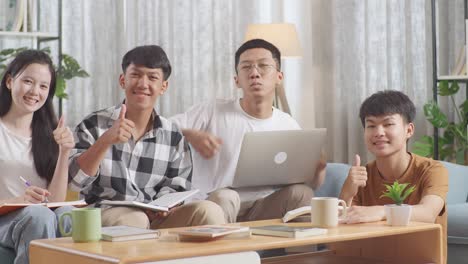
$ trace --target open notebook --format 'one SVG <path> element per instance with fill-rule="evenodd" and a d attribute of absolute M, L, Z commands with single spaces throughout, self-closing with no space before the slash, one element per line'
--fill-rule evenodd
<path fill-rule="evenodd" d="M 87 205 L 87 203 L 83 200 L 79 200 L 75 201 L 58 202 L 42 203 L 35 204 L 27 203 L 17 203 L 13 204 L 7 203 L 0 205 L 0 215 L 3 215 L 16 210 L 29 206 L 46 206 L 49 208 L 56 208 L 64 206 L 69 206 L 82 207 Z"/>
<path fill-rule="evenodd" d="M 140 208 L 147 209 L 155 211 L 169 211 L 169 209 L 183 202 L 190 197 L 197 193 L 200 190 L 196 189 L 194 190 L 179 192 L 169 193 L 149 203 L 145 203 L 136 201 L 119 201 L 105 200 L 101 202 L 102 205 L 121 206 L 139 207 Z"/>

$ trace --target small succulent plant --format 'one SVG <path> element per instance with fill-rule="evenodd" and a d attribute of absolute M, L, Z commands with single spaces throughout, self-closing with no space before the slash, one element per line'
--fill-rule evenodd
<path fill-rule="evenodd" d="M 416 190 L 415 186 L 409 186 L 408 188 L 409 183 L 403 183 L 401 184 L 397 182 L 399 181 L 394 181 L 393 185 L 385 184 L 384 185 L 388 191 L 384 191 L 380 198 L 385 197 L 387 197 L 394 201 L 396 205 L 401 205 L 406 198 L 413 192 Z"/>

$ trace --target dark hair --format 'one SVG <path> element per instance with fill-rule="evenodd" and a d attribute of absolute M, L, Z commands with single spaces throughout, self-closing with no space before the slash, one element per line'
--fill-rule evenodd
<path fill-rule="evenodd" d="M 277 64 L 277 69 L 281 71 L 281 54 L 278 48 L 271 43 L 262 39 L 253 39 L 246 42 L 239 47 L 235 54 L 235 69 L 237 74 L 237 66 L 238 66 L 241 54 L 250 49 L 261 48 L 265 49 L 271 52 L 273 58 Z"/>
<path fill-rule="evenodd" d="M 361 120 L 362 125 L 365 126 L 365 118 L 369 116 L 382 116 L 386 115 L 397 114 L 401 115 L 405 122 L 408 123 L 412 123 L 416 114 L 416 110 L 414 105 L 407 95 L 399 91 L 391 90 L 386 90 L 375 93 L 366 99 L 362 104 L 360 109 L 359 116 Z"/>
<path fill-rule="evenodd" d="M 32 135 L 32 153 L 35 166 L 37 172 L 40 177 L 46 179 L 49 184 L 52 179 L 57 161 L 59 147 L 53 137 L 53 131 L 57 125 L 57 118 L 55 114 L 52 102 L 56 87 L 56 73 L 54 69 L 53 64 L 50 58 L 45 52 L 37 50 L 25 50 L 17 55 L 11 62 L 6 69 L 0 85 L 0 117 L 6 115 L 10 110 L 12 103 L 12 99 L 11 90 L 8 89 L 6 84 L 8 78 L 14 78 L 20 74 L 30 65 L 35 63 L 48 66 L 51 75 L 51 79 L 48 96 L 44 104 L 41 108 L 34 112 L 31 125 Z"/>
<path fill-rule="evenodd" d="M 163 72 L 163 76 L 164 80 L 168 79 L 171 73 L 171 66 L 168 58 L 166 54 L 163 49 L 159 46 L 155 45 L 148 45 L 144 46 L 140 46 L 136 47 L 129 51 L 125 54 L 122 60 L 122 69 L 124 73 L 130 64 L 138 65 L 153 69 L 157 68 L 161 68 Z"/>

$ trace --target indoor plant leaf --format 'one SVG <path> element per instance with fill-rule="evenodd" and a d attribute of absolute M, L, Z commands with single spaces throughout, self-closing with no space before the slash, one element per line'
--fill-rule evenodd
<path fill-rule="evenodd" d="M 416 187 L 415 189 L 415 186 L 411 186 L 408 188 L 407 189 L 405 185 L 406 190 L 404 192 L 401 197 L 401 200 L 404 201 L 411 193 L 415 191 Z"/>
<path fill-rule="evenodd" d="M 459 164 L 464 164 L 465 158 L 465 150 L 463 149 L 459 150 L 457 150 L 455 155 L 456 163 Z"/>
<path fill-rule="evenodd" d="M 65 92 L 66 87 L 66 83 L 62 76 L 58 76 L 56 81 L 56 85 L 55 96 L 59 97 L 57 98 L 67 99 L 68 95 Z"/>
<path fill-rule="evenodd" d="M 423 137 L 416 141 L 413 145 L 413 147 L 412 152 L 418 155 L 426 157 L 431 157 L 433 153 L 433 137 L 429 136 L 423 136 Z"/>
<path fill-rule="evenodd" d="M 466 116 L 468 113 L 468 100 L 465 100 L 459 107 L 462 113 L 462 116 Z"/>
<path fill-rule="evenodd" d="M 441 111 L 439 107 L 435 102 L 432 101 L 424 105 L 424 113 L 428 121 L 434 126 L 438 128 L 444 128 L 448 126 L 448 120 L 445 114 Z"/>
<path fill-rule="evenodd" d="M 438 90 L 439 95 L 444 96 L 448 96 L 456 94 L 459 90 L 459 86 L 457 81 L 448 81 L 444 80 L 439 83 L 439 92 Z"/>

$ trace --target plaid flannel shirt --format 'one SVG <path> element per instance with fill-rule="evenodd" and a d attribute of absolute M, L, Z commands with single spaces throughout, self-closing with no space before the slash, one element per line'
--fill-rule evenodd
<path fill-rule="evenodd" d="M 115 200 L 138 201 L 148 203 L 168 193 L 187 190 L 191 188 L 192 160 L 189 145 L 178 128 L 172 122 L 159 116 L 153 111 L 154 120 L 152 129 L 144 134 L 142 138 L 136 143 L 132 137 L 128 142 L 112 145 L 107 151 L 104 158 L 101 162 L 96 176 L 85 175 L 77 163 L 77 158 L 91 146 L 108 130 L 119 117 L 121 106 L 116 106 L 95 112 L 84 119 L 75 129 L 75 136 L 76 144 L 70 156 L 69 162 L 70 186 L 74 191 L 80 191 L 80 196 L 84 197 L 88 204 L 94 204 L 104 200 Z"/>

